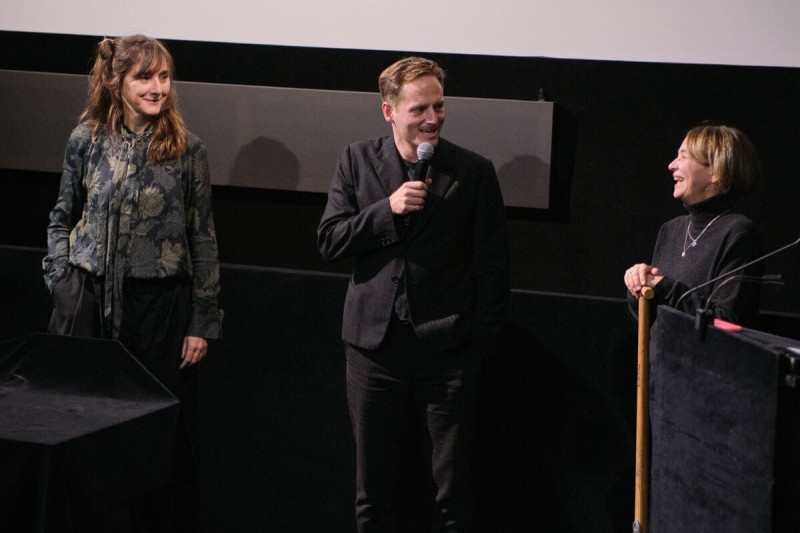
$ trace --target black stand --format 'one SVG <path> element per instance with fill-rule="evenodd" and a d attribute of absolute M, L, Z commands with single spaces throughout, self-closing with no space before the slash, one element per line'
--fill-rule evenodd
<path fill-rule="evenodd" d="M 800 342 L 747 329 L 733 333 L 709 326 L 704 341 L 697 338 L 694 329 L 695 318 L 662 305 L 651 334 L 651 425 L 652 431 L 650 533 L 684 533 L 690 531 L 723 531 L 727 533 L 800 532 L 800 507 L 796 503 L 800 489 L 799 449 L 796 444 L 800 433 L 800 390 L 790 386 L 793 381 L 789 373 L 800 357 Z"/>
<path fill-rule="evenodd" d="M 119 342 L 38 334 L 0 342 L 0 513 L 0 523 L 6 531 L 82 531 L 81 518 L 101 515 L 131 501 L 150 490 L 166 484 L 172 479 L 175 435 L 179 403 Z"/>

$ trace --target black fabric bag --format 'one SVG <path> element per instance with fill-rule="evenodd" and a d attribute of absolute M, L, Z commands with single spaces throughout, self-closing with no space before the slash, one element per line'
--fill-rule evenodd
<path fill-rule="evenodd" d="M 103 337 L 102 314 L 99 282 L 82 269 L 70 265 L 65 275 L 55 286 L 53 292 L 53 308 L 47 332 L 51 334 L 86 337 Z"/>

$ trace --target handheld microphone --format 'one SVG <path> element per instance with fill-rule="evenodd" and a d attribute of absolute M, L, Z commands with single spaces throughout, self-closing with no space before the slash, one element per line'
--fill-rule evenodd
<path fill-rule="evenodd" d="M 417 156 L 417 160 L 415 166 L 413 180 L 417 181 L 426 179 L 429 162 L 434 154 L 434 147 L 429 143 L 421 143 L 417 148 L 416 152 Z"/>
<path fill-rule="evenodd" d="M 429 143 L 422 143 L 416 148 L 417 158 L 414 170 L 413 180 L 416 181 L 424 180 L 427 176 L 429 162 L 432 158 L 434 154 L 434 147 Z M 404 221 L 405 227 L 410 227 L 414 222 L 416 214 L 417 213 L 413 212 L 406 215 Z"/>

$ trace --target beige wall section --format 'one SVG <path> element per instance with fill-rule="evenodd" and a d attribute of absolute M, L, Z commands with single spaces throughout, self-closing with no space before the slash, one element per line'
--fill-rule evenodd
<path fill-rule="evenodd" d="M 800 2 L 794 0 L 495 0 L 491 2 L 448 0 L 405 5 L 394 10 L 375 0 L 294 0 L 290 2 L 265 2 L 261 0 L 227 0 L 224 4 L 208 0 L 174 0 L 159 3 L 157 15 L 135 2 L 123 0 L 82 0 L 78 2 L 54 2 L 50 0 L 0 0 L 0 30 L 104 36 L 144 33 L 162 39 L 347 49 L 408 51 L 441 53 L 634 61 L 800 67 Z"/>
<path fill-rule="evenodd" d="M 347 92 L 184 82 L 176 82 L 180 105 L 189 129 L 201 138 L 208 149 L 214 184 L 312 192 L 327 192 L 341 149 L 352 141 L 390 134 L 389 126 L 382 118 L 378 93 Z M 488 157 L 496 166 L 507 206 L 547 209 L 549 200 L 553 109 L 552 102 L 482 99 L 446 97 L 447 118 L 443 133 L 445 138 Z M 60 172 L 65 143 L 85 102 L 86 76 L 0 70 L 0 113 L 6 125 L 0 132 L 0 168 Z"/>

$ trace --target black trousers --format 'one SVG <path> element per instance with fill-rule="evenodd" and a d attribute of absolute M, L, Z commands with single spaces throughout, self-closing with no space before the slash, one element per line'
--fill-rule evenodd
<path fill-rule="evenodd" d="M 79 517 L 86 522 L 75 529 L 90 532 L 168 532 L 197 530 L 196 436 L 197 432 L 197 367 L 179 370 L 184 335 L 191 319 L 191 286 L 189 280 L 171 278 L 160 280 L 126 279 L 123 289 L 122 318 L 118 340 L 166 387 L 182 402 L 174 449 L 175 484 L 142 496 L 131 507 L 100 517 Z M 108 325 L 102 318 L 103 280 L 94 278 L 82 270 L 72 267 L 54 289 L 54 307 L 48 331 L 54 334 L 107 338 L 111 337 Z"/>
<path fill-rule="evenodd" d="M 197 484 L 196 480 L 197 456 L 195 444 L 197 433 L 197 370 L 195 366 L 183 370 L 179 369 L 184 335 L 191 319 L 191 286 L 188 280 L 165 279 L 161 280 L 148 280 L 126 279 L 123 291 L 124 298 L 119 340 L 149 371 L 182 402 L 175 448 L 175 483 L 146 495 L 137 502 L 133 513 L 136 532 L 197 532 Z"/>
<path fill-rule="evenodd" d="M 366 350 L 346 345 L 347 366 L 346 373 L 348 401 L 356 448 L 356 492 L 355 513 L 359 533 L 394 532 L 398 527 L 398 458 L 403 453 L 398 448 L 413 429 L 406 427 L 409 411 L 413 413 L 413 423 L 418 424 L 423 441 L 421 447 L 426 457 L 426 473 L 431 479 L 433 507 L 433 531 L 466 533 L 472 529 L 471 469 L 479 358 L 466 346 L 441 352 L 431 352 L 424 349 L 415 336 L 412 327 L 394 319 L 383 344 L 378 350 Z"/>
<path fill-rule="evenodd" d="M 122 320 L 118 340 L 163 384 L 182 402 L 192 386 L 192 372 L 180 371 L 179 367 L 184 336 L 191 319 L 191 285 L 189 280 L 175 278 L 144 280 L 127 278 L 123 286 Z M 53 309 L 48 329 L 51 334 L 104 338 L 111 338 L 110 326 L 102 316 L 103 280 L 95 278 L 80 269 L 72 267 L 56 286 L 53 293 Z"/>

